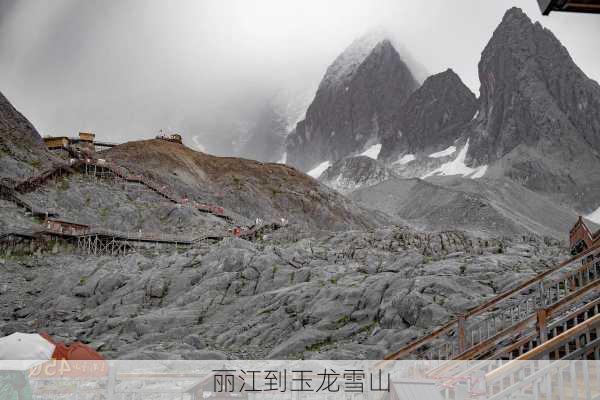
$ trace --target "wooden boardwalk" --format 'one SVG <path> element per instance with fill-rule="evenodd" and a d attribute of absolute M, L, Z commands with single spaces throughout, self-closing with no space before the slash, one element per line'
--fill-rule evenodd
<path fill-rule="evenodd" d="M 12 202 L 23 208 L 33 216 L 43 218 L 55 217 L 59 214 L 55 210 L 39 208 L 21 195 L 30 192 L 49 182 L 77 172 L 103 179 L 112 179 L 139 184 L 169 201 L 176 204 L 214 215 L 229 222 L 234 222 L 223 207 L 192 201 L 178 194 L 170 187 L 158 183 L 142 175 L 131 174 L 127 169 L 105 160 L 87 158 L 89 159 L 73 159 L 67 164 L 56 165 L 40 174 L 18 182 L 7 180 L 0 181 L 0 197 Z M 62 231 L 46 226 L 39 230 L 21 234 L 28 236 L 20 239 L 38 240 L 42 238 L 65 240 L 75 244 L 77 248 L 91 254 L 122 254 L 145 245 L 172 245 L 176 247 L 189 247 L 207 241 L 217 241 L 234 236 L 232 232 L 212 233 L 197 237 L 186 235 L 172 235 L 161 233 L 124 232 L 83 224 L 87 229 L 86 234 L 76 234 Z M 246 240 L 255 240 L 270 230 L 280 229 L 281 225 L 273 223 L 264 225 L 260 224 L 241 230 L 237 236 Z M 4 240 L 4 247 L 9 246 L 16 241 Z M 9 237 L 18 233 L 8 233 Z"/>
<path fill-rule="evenodd" d="M 184 206 L 193 208 L 199 211 L 209 213 L 221 218 L 231 220 L 231 217 L 227 215 L 223 207 L 192 201 L 184 197 L 179 195 L 170 187 L 166 185 L 161 185 L 149 178 L 143 175 L 131 174 L 125 168 L 110 162 L 90 159 L 78 160 L 73 163 L 72 167 L 87 175 L 91 175 L 103 178 L 116 178 L 127 182 L 140 184 L 169 201 Z"/>
<path fill-rule="evenodd" d="M 58 214 L 55 210 L 42 208 L 25 199 L 15 188 L 4 182 L 0 182 L 0 198 L 7 200 L 26 210 L 26 212 L 35 217 L 48 217 L 57 216 Z"/>
<path fill-rule="evenodd" d="M 600 281 L 600 265 L 593 261 L 600 257 L 600 246 L 596 246 L 583 253 L 571 258 L 503 293 L 455 318 L 439 328 L 385 357 L 386 360 L 398 360 L 406 358 L 425 359 L 467 359 L 489 347 L 490 343 L 498 342 L 503 338 L 502 333 L 514 331 L 522 323 L 536 317 L 538 309 L 553 305 L 583 289 L 587 282 L 586 275 L 595 281 Z"/>
<path fill-rule="evenodd" d="M 412 359 L 433 360 L 423 377 L 437 381 L 444 389 L 444 397 L 448 399 L 485 397 L 496 400 L 523 398 L 535 400 L 589 399 L 600 398 L 600 361 L 589 362 L 600 359 L 600 244 L 529 280 L 456 318 L 440 328 L 387 356 L 385 360 Z M 570 360 L 585 360 L 578 366 Z M 390 361 L 383 361 L 379 365 L 385 365 Z"/>

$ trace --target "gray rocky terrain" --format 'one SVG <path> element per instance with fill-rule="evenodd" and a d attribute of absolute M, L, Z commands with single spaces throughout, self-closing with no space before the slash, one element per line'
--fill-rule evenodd
<path fill-rule="evenodd" d="M 22 195 L 28 200 L 56 211 L 61 219 L 123 232 L 148 233 L 160 232 L 168 234 L 189 235 L 196 238 L 208 232 L 226 232 L 231 225 L 221 218 L 170 202 L 161 196 L 149 190 L 140 184 L 116 182 L 109 180 L 100 180 L 80 174 L 76 174 L 62 178 L 54 184 L 50 183 L 33 192 Z M 236 215 L 237 223 L 251 224 L 250 220 Z"/>
<path fill-rule="evenodd" d="M 508 179 L 481 179 L 475 180 L 458 177 L 440 177 L 427 180 L 398 178 L 385 181 L 377 185 L 360 189 L 350 194 L 351 198 L 366 207 L 395 216 L 421 229 L 462 229 L 478 235 L 497 237 L 530 234 L 553 237 L 566 242 L 567 233 L 578 216 L 569 208 L 558 205 L 553 201 L 522 186 Z"/>
<path fill-rule="evenodd" d="M 156 252 L 150 249 L 119 258 L 84 256 L 70 253 L 68 249 L 29 256 L 17 254 L 0 260 L 0 335 L 21 331 L 45 330 L 58 338 L 83 340 L 111 358 L 134 359 L 165 358 L 207 359 L 230 358 L 378 358 L 435 326 L 558 261 L 566 254 L 558 244 L 527 237 L 502 240 L 482 240 L 459 232 L 421 233 L 398 227 L 370 231 L 312 234 L 296 238 L 276 237 L 257 243 L 232 238 L 215 245 L 177 252 Z"/>
<path fill-rule="evenodd" d="M 388 167 L 384 164 L 372 158 L 365 156 L 356 156 L 342 159 L 336 162 L 330 167 L 319 177 L 319 181 L 343 194 L 348 194 L 360 188 L 372 186 L 392 178 L 396 177 L 392 169 Z"/>

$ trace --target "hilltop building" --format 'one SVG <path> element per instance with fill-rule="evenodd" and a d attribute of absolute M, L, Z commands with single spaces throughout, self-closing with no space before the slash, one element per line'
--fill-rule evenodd
<path fill-rule="evenodd" d="M 46 136 L 43 139 L 48 149 L 54 152 L 61 153 L 65 152 L 69 155 L 78 158 L 89 157 L 95 153 L 98 148 L 107 148 L 116 146 L 117 144 L 113 143 L 97 141 L 94 133 L 88 132 L 79 132 L 78 137 L 56 136 Z"/>
<path fill-rule="evenodd" d="M 593 233 L 586 224 L 581 216 L 580 216 L 575 224 L 571 229 L 569 234 L 570 242 L 570 249 L 572 255 L 576 255 L 600 243 L 600 231 Z"/>

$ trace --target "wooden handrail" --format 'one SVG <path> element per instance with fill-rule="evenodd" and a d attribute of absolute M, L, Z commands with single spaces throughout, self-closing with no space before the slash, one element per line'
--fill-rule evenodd
<path fill-rule="evenodd" d="M 600 248 L 600 242 L 585 251 L 562 262 L 556 266 L 541 273 L 513 288 L 495 297 L 484 303 L 469 310 L 464 314 L 466 318 L 475 316 L 514 294 L 531 286 L 539 282 L 546 277 L 572 263 L 586 256 L 591 252 Z M 429 334 L 418 339 L 410 343 L 399 350 L 384 357 L 384 360 L 397 360 L 417 349 L 423 345 L 456 327 L 457 327 L 458 318 L 454 318 L 442 326 Z"/>
<path fill-rule="evenodd" d="M 520 361 L 528 361 L 537 359 L 557 346 L 567 341 L 600 323 L 600 314 L 599 314 L 579 324 L 544 343 L 528 352 L 509 362 L 503 366 L 485 375 L 485 379 L 487 383 L 497 380 L 498 377 L 503 376 L 515 369 L 517 369 Z"/>
<path fill-rule="evenodd" d="M 533 315 L 526 319 L 510 327 L 492 338 L 480 343 L 466 353 L 459 355 L 455 360 L 467 360 L 473 358 L 479 352 L 491 350 L 496 342 L 508 333 L 514 332 L 516 334 L 521 329 L 526 326 L 525 322 L 529 321 L 530 327 L 536 317 Z M 592 284 L 586 286 L 579 291 L 574 293 L 564 302 L 560 302 L 545 309 L 548 318 L 554 315 L 552 314 L 562 307 L 576 301 L 581 297 L 589 293 L 589 291 L 597 287 L 600 281 L 597 281 Z M 570 320 L 576 318 L 579 314 L 583 313 L 596 306 L 600 303 L 600 299 L 597 299 L 575 310 L 558 320 L 556 320 L 547 326 L 547 331 L 550 331 Z M 539 337 L 539 332 L 533 331 L 534 333 L 529 334 L 519 339 L 515 342 L 493 353 L 488 359 L 497 359 L 500 355 L 508 353 L 518 348 L 522 345 Z M 434 376 L 451 373 L 456 367 L 463 364 L 449 361 L 430 371 L 427 375 Z"/>

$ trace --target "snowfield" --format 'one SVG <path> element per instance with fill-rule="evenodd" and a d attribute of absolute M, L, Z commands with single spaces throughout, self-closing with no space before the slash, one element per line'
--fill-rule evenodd
<path fill-rule="evenodd" d="M 445 163 L 436 169 L 423 176 L 422 179 L 433 176 L 441 176 L 460 175 L 474 179 L 482 178 L 487 170 L 487 165 L 480 166 L 476 168 L 473 168 L 466 166 L 465 161 L 469 146 L 469 140 L 468 138 L 465 145 L 454 160 Z"/>
<path fill-rule="evenodd" d="M 446 149 L 442 151 L 430 154 L 428 157 L 433 158 L 439 158 L 448 156 L 456 152 L 456 148 L 455 146 L 451 146 Z"/>
<path fill-rule="evenodd" d="M 600 224 L 600 207 L 598 207 L 595 211 L 590 214 L 585 216 L 585 217 L 595 223 Z"/>
<path fill-rule="evenodd" d="M 392 165 L 399 164 L 404 165 L 416 159 L 415 155 L 411 154 L 406 154 L 408 155 L 405 155 L 398 160 L 393 163 Z"/>
<path fill-rule="evenodd" d="M 360 154 L 362 156 L 366 156 L 373 159 L 377 160 L 379 154 L 381 150 L 382 146 L 381 144 L 377 144 L 370 146 L 367 150 Z"/>
<path fill-rule="evenodd" d="M 316 179 L 317 179 L 321 176 L 323 172 L 329 168 L 332 165 L 330 161 L 325 161 L 320 164 L 308 172 L 307 174 L 312 177 Z"/>

